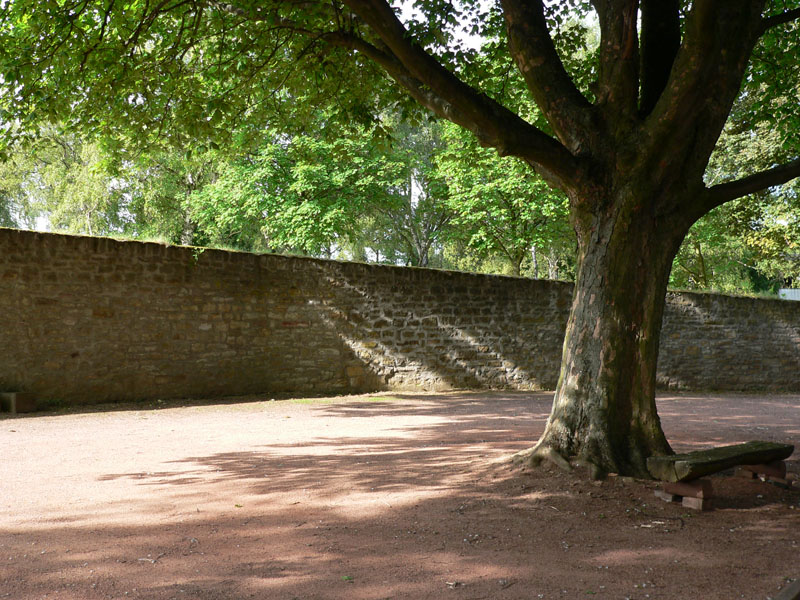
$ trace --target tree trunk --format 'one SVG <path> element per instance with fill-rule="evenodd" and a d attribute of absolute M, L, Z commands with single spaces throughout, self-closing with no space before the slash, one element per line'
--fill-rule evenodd
<path fill-rule="evenodd" d="M 547 256 L 548 270 L 548 280 L 558 280 L 558 263 L 556 255 L 553 249 L 551 247 L 550 252 Z"/>
<path fill-rule="evenodd" d="M 196 223 L 193 222 L 188 212 L 185 212 L 184 218 L 179 240 L 179 243 L 183 245 L 192 245 L 194 238 L 194 234 L 196 227 Z"/>
<path fill-rule="evenodd" d="M 702 281 L 702 285 L 704 289 L 709 289 L 709 281 L 708 274 L 701 246 L 699 242 L 695 241 L 695 249 L 697 254 L 699 270 L 701 277 Z"/>
<path fill-rule="evenodd" d="M 512 269 L 512 274 L 517 277 L 521 277 L 521 265 L 524 258 L 524 254 L 520 253 L 518 256 L 514 256 L 510 261 Z"/>
<path fill-rule="evenodd" d="M 545 457 L 567 468 L 571 458 L 590 465 L 597 476 L 607 471 L 649 478 L 645 460 L 650 456 L 672 453 L 661 427 L 655 404 L 656 366 L 666 289 L 672 262 L 685 231 L 659 221 L 653 214 L 643 215 L 641 207 L 653 205 L 643 199 L 628 198 L 601 204 L 600 214 L 590 215 L 576 225 L 579 242 L 578 270 L 563 349 L 561 370 L 551 414 L 544 432 L 536 447 L 519 455 L 536 463 Z"/>
<path fill-rule="evenodd" d="M 417 244 L 416 248 L 416 252 L 418 257 L 418 265 L 415 266 L 424 267 L 429 267 L 429 249 L 427 244 Z"/>
<path fill-rule="evenodd" d="M 534 244 L 531 248 L 532 263 L 533 279 L 538 279 L 538 262 L 537 249 Z"/>

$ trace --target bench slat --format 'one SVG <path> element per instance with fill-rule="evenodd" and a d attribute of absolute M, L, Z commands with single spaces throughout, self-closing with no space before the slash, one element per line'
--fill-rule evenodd
<path fill-rule="evenodd" d="M 670 482 L 688 481 L 736 466 L 767 463 L 788 458 L 794 451 L 794 445 L 760 441 L 752 441 L 746 443 L 720 447 L 683 454 L 667 456 L 652 456 L 647 459 L 647 468 L 653 477 L 660 480 Z"/>

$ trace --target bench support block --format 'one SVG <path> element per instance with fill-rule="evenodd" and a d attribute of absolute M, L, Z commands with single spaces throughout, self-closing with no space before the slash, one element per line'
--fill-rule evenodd
<path fill-rule="evenodd" d="M 680 502 L 684 507 L 697 510 L 710 510 L 713 494 L 712 482 L 707 479 L 698 479 L 690 482 L 664 483 L 661 490 L 655 490 L 655 495 L 662 500 L 669 502 Z"/>
<path fill-rule="evenodd" d="M 792 489 L 795 478 L 795 475 L 787 473 L 786 465 L 784 461 L 774 461 L 768 464 L 752 465 L 746 465 L 736 468 L 736 475 L 742 477 L 749 479 L 758 479 L 786 489 Z"/>
<path fill-rule="evenodd" d="M 784 461 L 778 460 L 766 464 L 750 465 L 743 465 L 737 468 L 737 474 L 746 477 L 755 478 L 759 476 L 764 476 L 785 479 L 786 475 L 786 465 Z"/>

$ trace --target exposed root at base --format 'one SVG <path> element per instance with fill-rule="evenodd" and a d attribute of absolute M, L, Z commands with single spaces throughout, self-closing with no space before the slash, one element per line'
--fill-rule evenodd
<path fill-rule="evenodd" d="M 596 480 L 600 480 L 605 479 L 608 474 L 608 472 L 604 469 L 598 465 L 590 461 L 583 459 L 578 459 L 578 464 L 588 469 L 591 479 Z"/>
<path fill-rule="evenodd" d="M 572 467 L 568 460 L 550 446 L 538 446 L 518 452 L 511 457 L 514 464 L 536 467 L 540 466 L 542 462 L 546 460 L 567 472 L 572 472 Z"/>
<path fill-rule="evenodd" d="M 534 467 L 539 467 L 544 461 L 548 461 L 566 472 L 572 472 L 573 466 L 567 458 L 550 446 L 544 446 L 538 445 L 536 446 L 516 453 L 511 458 L 513 464 Z M 603 479 L 608 473 L 596 464 L 583 458 L 579 458 L 575 461 L 577 465 L 588 469 L 591 478 L 595 480 Z"/>

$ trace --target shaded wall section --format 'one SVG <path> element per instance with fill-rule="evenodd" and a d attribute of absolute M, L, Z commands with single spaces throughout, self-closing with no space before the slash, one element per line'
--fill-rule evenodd
<path fill-rule="evenodd" d="M 571 284 L 461 273 L 166 246 L 158 244 L 0 229 L 0 390 L 35 392 L 42 400 L 73 403 L 266 392 L 329 393 L 397 389 L 500 388 L 553 389 L 557 380 L 561 345 L 571 299 Z M 669 294 L 658 381 L 663 385 L 686 388 L 800 390 L 800 303 L 692 294 Z"/>
<path fill-rule="evenodd" d="M 800 391 L 800 303 L 788 300 L 736 297 L 705 293 L 672 293 L 667 293 L 667 302 L 663 324 L 657 376 L 661 388 L 727 390 L 732 391 Z"/>

